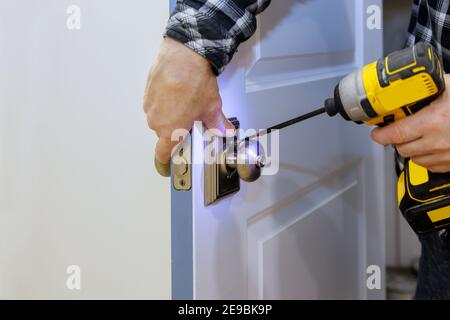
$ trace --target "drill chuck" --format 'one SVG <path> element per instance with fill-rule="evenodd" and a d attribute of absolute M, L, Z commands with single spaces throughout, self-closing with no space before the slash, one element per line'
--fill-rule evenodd
<path fill-rule="evenodd" d="M 331 117 L 333 117 L 339 114 L 346 120 L 348 121 L 352 121 L 352 120 L 356 122 L 360 120 L 350 118 L 346 110 L 346 106 L 343 103 L 341 97 L 341 88 L 347 88 L 343 86 L 343 81 L 345 80 L 344 78 L 335 88 L 334 93 L 334 97 L 332 98 L 327 99 L 324 104 L 325 109 L 327 114 Z"/>
<path fill-rule="evenodd" d="M 336 116 L 339 112 L 337 108 L 336 103 L 334 99 L 335 98 L 330 98 L 325 101 L 325 109 L 327 114 L 331 117 L 332 117 Z"/>

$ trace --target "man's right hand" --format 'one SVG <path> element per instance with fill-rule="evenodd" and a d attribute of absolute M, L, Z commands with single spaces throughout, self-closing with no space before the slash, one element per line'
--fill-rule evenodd
<path fill-rule="evenodd" d="M 144 98 L 144 109 L 146 113 L 149 127 L 156 132 L 159 138 L 156 148 L 156 159 L 162 163 L 169 163 L 173 149 L 179 142 L 171 140 L 172 132 L 177 129 L 191 129 L 195 121 L 202 121 L 210 129 L 217 129 L 224 134 L 226 129 L 234 129 L 233 125 L 227 120 L 222 111 L 222 103 L 218 87 L 217 79 L 212 71 L 210 63 L 203 57 L 184 45 L 170 38 L 165 38 L 162 42 L 157 60 L 150 72 Z"/>

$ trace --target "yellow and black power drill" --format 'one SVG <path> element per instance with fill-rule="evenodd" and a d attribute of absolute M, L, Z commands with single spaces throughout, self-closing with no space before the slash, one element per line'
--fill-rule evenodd
<path fill-rule="evenodd" d="M 421 42 L 410 48 L 395 52 L 384 58 L 367 65 L 343 78 L 335 88 L 334 97 L 325 101 L 325 107 L 266 129 L 266 133 L 284 128 L 297 123 L 325 113 L 332 117 L 339 114 L 346 120 L 371 126 L 384 126 L 410 115 L 427 106 L 445 90 L 445 83 L 443 69 L 439 58 L 432 46 Z M 442 174 L 433 173 L 405 158 L 405 167 L 400 174 L 398 182 L 398 200 L 399 208 L 410 225 L 418 233 L 424 233 L 450 226 L 450 173 Z"/>
<path fill-rule="evenodd" d="M 427 106 L 443 92 L 445 88 L 444 75 L 440 60 L 432 46 L 424 43 L 418 43 L 413 47 L 392 53 L 386 57 L 370 64 L 342 79 L 335 89 L 334 98 L 325 101 L 325 110 L 331 117 L 339 114 L 347 120 L 370 125 L 384 126 L 414 113 Z M 433 173 L 406 158 L 405 167 L 398 179 L 398 203 L 402 213 L 412 228 L 418 233 L 424 233 L 450 226 L 450 173 L 442 174 Z"/>

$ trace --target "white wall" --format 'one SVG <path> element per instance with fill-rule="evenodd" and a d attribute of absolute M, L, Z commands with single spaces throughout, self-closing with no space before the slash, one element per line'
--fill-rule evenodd
<path fill-rule="evenodd" d="M 142 98 L 148 69 L 155 57 L 168 13 L 168 1 L 133 0 L 0 0 L 0 298 L 170 298 L 170 216 L 169 181 L 158 177 L 153 168 L 153 153 L 155 138 L 148 130 L 142 108 Z M 66 268 L 70 265 L 80 265 L 82 272 L 82 290 L 72 292 L 66 288 Z M 71 3 L 81 7 L 82 29 L 70 32 L 66 27 L 66 9 Z"/>

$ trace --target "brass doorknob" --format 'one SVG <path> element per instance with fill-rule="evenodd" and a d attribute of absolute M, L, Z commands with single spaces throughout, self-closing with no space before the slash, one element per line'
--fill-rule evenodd
<path fill-rule="evenodd" d="M 262 169 L 266 164 L 265 153 L 263 147 L 258 141 L 252 140 L 247 141 L 243 140 L 238 143 L 236 150 L 232 145 L 224 152 L 224 160 L 221 169 L 230 175 L 234 171 L 236 171 L 242 181 L 253 182 L 260 178 Z"/>
<path fill-rule="evenodd" d="M 166 177 L 170 177 L 171 175 L 171 173 L 170 162 L 166 164 L 161 163 L 160 161 L 156 159 L 156 156 L 154 159 L 154 164 L 157 171 L 161 176 Z"/>

